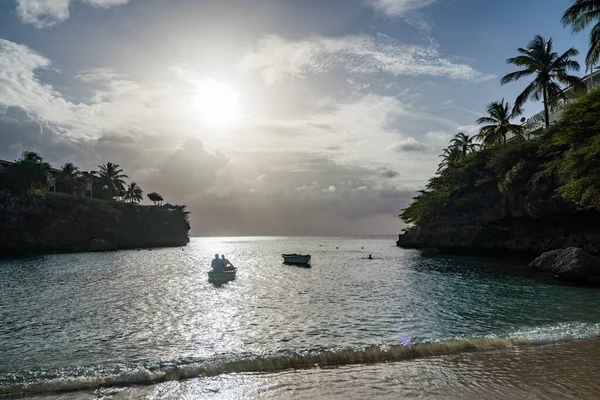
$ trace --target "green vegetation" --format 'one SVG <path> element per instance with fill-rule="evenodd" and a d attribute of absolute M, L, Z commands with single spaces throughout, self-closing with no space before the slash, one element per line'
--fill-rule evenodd
<path fill-rule="evenodd" d="M 98 166 L 100 169 L 98 175 L 99 180 L 98 183 L 101 189 L 109 194 L 110 198 L 121 195 L 125 189 L 125 183 L 124 178 L 129 178 L 123 172 L 119 165 L 108 161 L 106 164 Z"/>
<path fill-rule="evenodd" d="M 448 163 L 429 182 L 426 187 L 402 213 L 401 218 L 407 223 L 417 227 L 451 220 L 457 224 L 475 223 L 483 224 L 495 219 L 519 216 L 525 212 L 537 213 L 533 209 L 539 207 L 538 213 L 559 211 L 565 215 L 580 210 L 600 210 L 600 118 L 600 90 L 596 90 L 581 97 L 578 101 L 567 106 L 560 121 L 533 139 L 525 141 L 511 140 L 484 148 Z M 550 210 L 550 203 L 556 209 Z"/>
<path fill-rule="evenodd" d="M 600 102 L 600 89 L 585 94 L 585 86 L 580 78 L 568 74 L 581 68 L 572 58 L 579 54 L 573 47 L 562 53 L 553 50 L 553 40 L 536 35 L 526 47 L 517 49 L 518 55 L 508 59 L 507 63 L 517 66 L 518 70 L 501 78 L 502 85 L 528 77 L 533 78 L 515 101 L 513 107 L 503 99 L 488 105 L 487 115 L 477 120 L 479 126 L 478 143 L 462 133 L 458 133 L 441 155 L 442 159 L 437 172 L 399 217 L 410 226 L 400 238 L 398 245 L 420 248 L 430 247 L 452 251 L 479 251 L 483 254 L 517 252 L 541 252 L 562 246 L 582 246 L 600 254 L 600 243 L 597 232 L 600 221 Z M 574 0 L 572 5 L 563 15 L 562 22 L 577 33 L 591 25 L 590 46 L 586 61 L 589 71 L 600 58 L 600 0 Z M 525 127 L 512 121 L 522 113 L 521 108 L 527 100 L 543 101 L 545 129 L 525 132 Z M 566 105 L 559 121 L 550 125 L 550 112 L 560 105 L 562 100 Z"/>
<path fill-rule="evenodd" d="M 143 190 L 138 186 L 136 182 L 131 182 L 131 183 L 127 188 L 125 192 L 124 200 L 129 202 L 132 203 L 138 203 L 143 200 Z"/>
<path fill-rule="evenodd" d="M 19 194 L 27 192 L 43 192 L 51 186 L 51 168 L 49 164 L 45 162 L 37 153 L 27 151 L 23 153 L 21 158 L 15 162 L 12 166 L 3 168 L 0 172 L 0 189 L 6 189 L 15 194 Z"/>
<path fill-rule="evenodd" d="M 188 241 L 189 215 L 185 205 L 162 205 L 164 198 L 154 191 L 148 197 L 156 206 L 143 206 L 136 204 L 143 200 L 143 191 L 135 181 L 126 186 L 123 170 L 119 165 L 111 162 L 99 166 L 99 173 L 82 171 L 72 163 L 65 163 L 60 170 L 54 169 L 38 154 L 33 152 L 24 152 L 21 158 L 0 168 L 0 227 L 0 255 L 11 254 L 75 251 L 95 251 L 109 249 L 136 248 L 185 245 Z"/>
<path fill-rule="evenodd" d="M 508 74 L 501 79 L 502 85 L 532 75 L 536 75 L 534 79 L 515 100 L 515 109 L 520 109 L 529 98 L 536 101 L 543 100 L 546 129 L 550 126 L 549 113 L 549 107 L 554 106 L 559 99 L 566 100 L 566 96 L 559 83 L 572 87 L 576 90 L 582 89 L 583 85 L 580 78 L 567 74 L 571 70 L 578 71 L 580 67 L 579 63 L 570 59 L 580 53 L 575 49 L 571 48 L 561 55 L 553 51 L 553 39 L 546 40 L 541 35 L 536 35 L 526 48 L 518 48 L 519 56 L 507 59 L 507 63 L 515 65 L 524 69 Z"/>
<path fill-rule="evenodd" d="M 510 104 L 502 99 L 501 102 L 492 102 L 487 108 L 488 116 L 479 118 L 477 121 L 478 124 L 488 124 L 481 128 L 478 137 L 482 142 L 482 147 L 488 147 L 499 144 L 506 144 L 507 140 L 509 136 L 519 139 L 524 139 L 523 134 L 524 128 L 523 126 L 511 123 L 512 119 L 522 114 L 521 108 L 516 106 L 510 111 Z"/>
<path fill-rule="evenodd" d="M 60 170 L 53 170 L 50 166 L 39 154 L 29 151 L 24 151 L 21 158 L 10 165 L 0 169 L 0 191 L 7 191 L 11 194 L 18 196 L 30 194 L 43 194 L 48 191 L 84 197 L 92 197 L 105 200 L 118 200 L 122 199 L 130 203 L 140 203 L 143 199 L 144 192 L 134 181 L 127 186 L 125 180 L 128 176 L 124 172 L 120 165 L 110 162 L 99 166 L 99 171 L 84 172 L 72 163 L 65 163 Z M 162 204 L 164 198 L 156 192 L 151 192 L 147 197 L 156 204 Z"/>
<path fill-rule="evenodd" d="M 86 187 L 86 181 L 79 168 L 75 166 L 71 163 L 65 163 L 57 177 L 56 182 L 58 191 L 69 194 L 74 194 L 78 191 L 84 191 Z"/>
<path fill-rule="evenodd" d="M 163 196 L 155 192 L 150 192 L 152 193 L 147 194 L 148 199 L 154 203 L 156 205 L 162 205 L 162 203 L 164 200 Z"/>
<path fill-rule="evenodd" d="M 590 32 L 590 48 L 586 57 L 586 62 L 587 68 L 591 70 L 594 65 L 600 60 L 600 1 L 596 0 L 575 0 L 573 5 L 565 11 L 562 21 L 565 26 L 570 25 L 573 32 L 580 32 L 588 27 L 590 24 L 595 23 Z"/>

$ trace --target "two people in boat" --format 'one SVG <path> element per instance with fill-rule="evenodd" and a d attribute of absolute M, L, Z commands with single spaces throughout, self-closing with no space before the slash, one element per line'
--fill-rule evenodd
<path fill-rule="evenodd" d="M 226 259 L 224 255 L 221 255 L 221 258 L 219 258 L 219 254 L 215 254 L 215 258 L 212 260 L 211 264 L 213 272 L 223 272 L 236 270 L 232 263 L 230 261 Z"/>

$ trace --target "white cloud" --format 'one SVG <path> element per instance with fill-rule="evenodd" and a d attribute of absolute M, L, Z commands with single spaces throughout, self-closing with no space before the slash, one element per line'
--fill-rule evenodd
<path fill-rule="evenodd" d="M 326 72 L 334 68 L 342 68 L 351 73 L 368 75 L 382 72 L 396 76 L 442 76 L 454 79 L 477 82 L 491 79 L 493 76 L 482 73 L 465 64 L 456 63 L 440 54 L 437 45 L 423 46 L 402 44 L 386 35 L 381 34 L 374 37 L 365 35 L 357 36 L 347 36 L 335 38 L 317 37 L 302 41 L 290 41 L 275 35 L 267 35 L 260 39 L 255 49 L 246 54 L 238 66 L 243 72 L 259 71 L 266 82 L 270 84 L 292 78 L 302 78 L 307 75 Z"/>
<path fill-rule="evenodd" d="M 401 135 L 392 126 L 398 117 L 408 115 L 411 109 L 395 97 L 355 93 L 342 97 L 331 96 L 318 106 L 307 97 L 305 101 L 313 106 L 288 118 L 274 119 L 251 117 L 235 128 L 218 134 L 204 129 L 186 107 L 190 84 L 172 75 L 166 80 L 139 81 L 111 69 L 91 69 L 78 73 L 77 91 L 84 95 L 80 103 L 67 100 L 58 89 L 41 81 L 41 70 L 52 73 L 50 60 L 27 47 L 0 39 L 0 158 L 15 159 L 21 150 L 36 150 L 56 167 L 70 160 L 87 170 L 107 161 L 117 162 L 148 192 L 161 191 L 171 203 L 189 204 L 193 216 L 198 215 L 195 234 L 292 234 L 324 232 L 329 234 L 353 232 L 371 233 L 385 232 L 393 232 L 398 208 L 406 205 L 413 194 L 413 188 L 396 189 L 394 177 L 398 171 L 414 180 L 426 180 L 428 173 L 421 165 L 404 165 L 397 155 L 386 152 L 386 147 Z"/>
<path fill-rule="evenodd" d="M 458 132 L 462 132 L 468 135 L 477 135 L 479 132 L 480 126 L 476 125 L 464 125 L 456 128 Z"/>
<path fill-rule="evenodd" d="M 390 17 L 396 17 L 401 16 L 408 12 L 423 8 L 437 1 L 438 0 L 366 0 L 368 4 L 376 10 Z"/>
<path fill-rule="evenodd" d="M 22 22 L 27 24 L 31 24 L 38 28 L 50 27 L 64 21 L 69 18 L 69 6 L 74 0 L 17 0 L 17 13 Z M 114 6 L 125 4 L 130 0 L 80 0 L 94 7 L 108 8 Z"/>
<path fill-rule="evenodd" d="M 451 133 L 444 131 L 430 131 L 425 134 L 426 137 L 429 138 L 436 140 L 445 141 L 449 141 L 454 135 Z"/>

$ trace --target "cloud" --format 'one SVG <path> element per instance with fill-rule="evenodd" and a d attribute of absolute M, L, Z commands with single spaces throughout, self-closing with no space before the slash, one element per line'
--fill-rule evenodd
<path fill-rule="evenodd" d="M 256 47 L 245 55 L 237 67 L 245 72 L 259 71 L 268 84 L 295 78 L 302 78 L 308 75 L 327 72 L 335 68 L 341 68 L 350 73 L 369 75 L 380 73 L 385 73 L 395 76 L 441 76 L 453 79 L 477 82 L 493 79 L 493 75 L 484 74 L 465 64 L 457 63 L 441 55 L 436 44 L 425 46 L 403 44 L 386 35 L 380 34 L 374 37 L 365 35 L 330 38 L 318 36 L 308 40 L 298 41 L 290 41 L 275 35 L 267 35 L 260 39 Z"/>
<path fill-rule="evenodd" d="M 401 136 L 393 126 L 399 116 L 408 116 L 411 108 L 395 97 L 356 93 L 341 97 L 333 96 L 316 101 L 307 96 L 301 111 L 285 118 L 250 117 L 237 127 L 217 132 L 204 128 L 186 102 L 190 95 L 190 83 L 171 73 L 171 80 L 155 79 L 143 82 L 111 69 L 90 69 L 77 74 L 77 91 L 83 94 L 81 102 L 70 101 L 56 88 L 39 78 L 53 73 L 50 60 L 25 46 L 0 40 L 0 158 L 15 160 L 23 150 L 36 150 L 55 167 L 71 161 L 85 170 L 91 170 L 108 161 L 116 162 L 147 192 L 155 191 L 163 194 L 168 202 L 188 205 L 192 213 L 192 235 L 247 234 L 296 234 L 393 233 L 398 227 L 397 212 L 413 197 L 415 185 L 397 187 L 391 178 L 398 169 L 415 181 L 426 179 L 427 171 L 384 151 L 387 145 Z"/>
<path fill-rule="evenodd" d="M 450 141 L 457 133 L 461 132 L 465 134 L 470 136 L 474 136 L 478 134 L 480 127 L 476 125 L 464 125 L 456 127 L 453 131 L 431 131 L 426 133 L 425 136 L 432 139 L 442 141 Z"/>
<path fill-rule="evenodd" d="M 23 23 L 33 25 L 37 28 L 44 28 L 53 26 L 69 18 L 69 9 L 70 3 L 76 0 L 17 0 L 17 14 Z M 80 0 L 94 7 L 107 8 L 114 6 L 126 4 L 129 0 Z"/>
<path fill-rule="evenodd" d="M 388 147 L 389 150 L 396 152 L 420 152 L 426 149 L 425 145 L 413 138 L 405 138 L 395 142 Z"/>
<path fill-rule="evenodd" d="M 464 125 L 456 128 L 458 132 L 462 132 L 468 135 L 475 135 L 479 134 L 480 126 L 476 125 Z"/>
<path fill-rule="evenodd" d="M 366 0 L 369 5 L 379 12 L 391 17 L 398 17 L 410 12 L 430 5 L 436 2 L 438 0 Z"/>
<path fill-rule="evenodd" d="M 390 169 L 383 169 L 379 176 L 383 178 L 392 178 L 396 177 L 400 175 L 397 171 Z"/>
<path fill-rule="evenodd" d="M 454 134 L 444 131 L 430 131 L 425 134 L 426 137 L 429 138 L 436 140 L 445 141 L 449 141 L 454 135 Z"/>

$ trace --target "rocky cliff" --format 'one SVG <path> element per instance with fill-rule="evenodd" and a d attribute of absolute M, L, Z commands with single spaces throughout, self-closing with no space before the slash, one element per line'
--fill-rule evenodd
<path fill-rule="evenodd" d="M 430 249 L 452 253 L 503 256 L 537 256 L 547 251 L 575 246 L 600 255 L 600 118 L 600 90 L 595 90 L 566 108 L 561 121 L 531 140 L 513 140 L 462 154 L 445 164 L 400 216 L 410 227 L 399 237 L 398 246 L 409 248 Z"/>
<path fill-rule="evenodd" d="M 7 191 L 0 193 L 0 254 L 18 254 L 52 252 L 93 251 L 116 249 L 182 246 L 189 242 L 188 233 L 190 228 L 187 218 L 187 212 L 180 208 L 146 206 L 57 194 L 11 196 Z"/>

